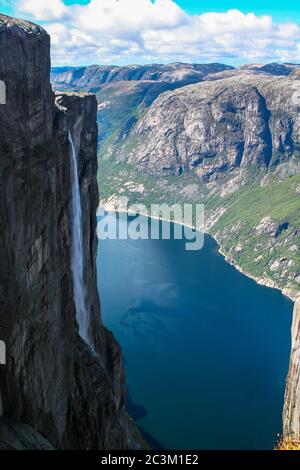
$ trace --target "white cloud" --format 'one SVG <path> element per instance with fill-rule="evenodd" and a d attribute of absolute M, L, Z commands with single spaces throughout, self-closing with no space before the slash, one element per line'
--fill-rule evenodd
<path fill-rule="evenodd" d="M 44 21 L 64 19 L 62 18 L 67 15 L 68 9 L 65 5 L 61 0 L 52 0 L 48 1 L 40 0 L 21 0 L 16 2 L 16 9 L 17 13 L 28 15 L 33 19 L 40 21 Z"/>
<path fill-rule="evenodd" d="M 275 23 L 269 15 L 258 16 L 253 13 L 245 14 L 237 10 L 232 10 L 222 13 L 211 12 L 199 15 L 189 15 L 172 0 L 91 0 L 88 5 L 79 5 L 67 6 L 60 0 L 20 0 L 16 3 L 16 14 L 42 23 L 52 37 L 53 64 L 128 63 L 183 61 L 222 61 L 227 63 L 281 61 L 299 61 L 300 27 L 295 23 Z"/>
<path fill-rule="evenodd" d="M 122 31 L 134 31 L 138 32 L 143 29 L 156 29 L 177 27 L 188 18 L 184 11 L 177 6 L 172 0 L 158 0 L 154 3 L 149 0 L 92 0 L 87 6 L 79 6 L 75 7 L 75 13 L 78 19 L 79 24 L 83 27 L 95 30 L 100 30 L 104 31 L 109 29 L 118 27 Z"/>

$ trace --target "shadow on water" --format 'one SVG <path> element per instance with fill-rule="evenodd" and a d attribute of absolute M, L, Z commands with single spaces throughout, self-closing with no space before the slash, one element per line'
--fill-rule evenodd
<path fill-rule="evenodd" d="M 143 437 L 152 450 L 159 450 L 161 451 L 166 450 L 163 446 L 162 444 L 152 437 L 152 435 L 151 435 L 140 426 L 138 426 L 140 432 Z"/>
<path fill-rule="evenodd" d="M 146 408 L 142 406 L 137 404 L 133 401 L 129 392 L 127 388 L 126 408 L 127 411 L 130 415 L 135 421 L 143 418 L 147 416 L 147 412 Z"/>
<path fill-rule="evenodd" d="M 136 421 L 146 417 L 148 413 L 145 407 L 138 404 L 133 401 L 128 389 L 127 390 L 126 409 L 130 416 Z M 145 440 L 152 450 L 164 450 L 163 445 L 159 442 L 148 432 L 141 426 L 137 425 L 140 432 L 142 436 Z"/>
<path fill-rule="evenodd" d="M 218 251 L 218 244 L 207 235 L 204 248 L 198 252 L 186 251 L 182 240 L 104 240 L 97 260 L 100 293 L 102 302 L 103 321 L 114 333 L 124 352 L 127 385 L 129 389 L 127 411 L 132 416 L 149 446 L 155 449 L 213 449 L 260 450 L 273 449 L 277 434 L 282 430 L 282 411 L 286 376 L 289 362 L 292 303 L 278 291 L 258 285 L 231 266 Z"/>

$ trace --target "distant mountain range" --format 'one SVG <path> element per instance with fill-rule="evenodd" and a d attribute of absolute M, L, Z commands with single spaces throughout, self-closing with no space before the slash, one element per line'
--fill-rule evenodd
<path fill-rule="evenodd" d="M 160 64 L 119 66 L 109 65 L 94 65 L 83 67 L 53 67 L 51 70 L 51 80 L 56 89 L 64 89 L 66 86 L 80 89 L 83 87 L 88 91 L 98 92 L 103 86 L 116 81 L 152 81 L 170 83 L 185 82 L 185 84 L 198 82 L 203 80 L 207 75 L 227 70 L 234 70 L 235 68 L 231 66 L 218 63 L 204 64 L 173 63 L 168 65 Z M 237 70 L 251 70 L 260 73 L 282 76 L 291 74 L 295 69 L 300 67 L 298 64 L 285 64 L 272 63 L 264 65 L 254 64 L 240 66 Z"/>
<path fill-rule="evenodd" d="M 52 82 L 56 89 L 68 86 L 81 88 L 83 87 L 88 91 L 98 92 L 105 84 L 122 81 L 151 81 L 169 83 L 183 82 L 186 84 L 199 82 L 210 73 L 215 73 L 226 70 L 232 70 L 233 67 L 217 63 L 209 64 L 196 64 L 175 63 L 166 65 L 161 64 L 141 65 L 115 66 L 94 65 L 86 67 L 72 68 L 73 67 L 52 68 Z"/>

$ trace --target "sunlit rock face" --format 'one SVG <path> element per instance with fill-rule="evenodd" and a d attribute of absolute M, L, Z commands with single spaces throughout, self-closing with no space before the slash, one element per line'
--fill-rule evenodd
<path fill-rule="evenodd" d="M 292 342 L 289 373 L 287 380 L 283 418 L 284 430 L 284 438 L 298 441 L 300 440 L 300 376 L 299 372 L 300 362 L 300 299 L 295 304 L 292 328 Z"/>
<path fill-rule="evenodd" d="M 2 447 L 19 447 L 16 435 L 25 436 L 25 447 L 40 448 L 51 447 L 69 449 L 129 448 L 138 445 L 131 437 L 131 424 L 124 410 L 124 378 L 119 346 L 101 324 L 96 280 L 95 259 L 97 249 L 96 228 L 96 210 L 98 203 L 96 145 L 97 147 L 96 100 L 92 95 L 61 95 L 55 98 L 50 85 L 50 70 L 49 37 L 43 29 L 30 23 L 0 15 L 0 79 L 6 83 L 7 103 L 0 106 L 0 212 L 1 216 L 0 271 L 0 337 L 7 345 L 7 365 L 1 366 L 0 379 L 3 413 L 0 429 L 7 436 L 0 441 Z M 78 157 L 78 171 L 82 209 L 84 256 L 83 267 L 86 290 L 86 301 L 90 319 L 89 329 L 95 352 L 91 350 L 80 336 L 76 319 L 71 268 L 71 195 L 70 146 L 68 140 L 68 131 L 72 132 Z M 5 439 L 12 431 L 14 439 Z"/>
<path fill-rule="evenodd" d="M 274 172 L 283 176 L 300 172 L 300 127 L 299 110 L 300 102 L 297 98 L 297 87 L 300 88 L 300 83 L 296 75 L 270 77 L 265 74 L 248 71 L 237 70 L 208 76 L 206 81 L 162 94 L 152 105 L 144 116 L 135 125 L 128 137 L 131 141 L 130 146 L 119 145 L 115 153 L 120 159 L 124 159 L 154 175 L 175 175 L 186 171 L 195 173 L 203 183 L 218 183 L 236 178 L 242 183 L 256 176 L 262 178 Z"/>

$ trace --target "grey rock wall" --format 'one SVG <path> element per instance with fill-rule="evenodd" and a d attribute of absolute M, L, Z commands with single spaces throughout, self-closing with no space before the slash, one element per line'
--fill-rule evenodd
<path fill-rule="evenodd" d="M 299 372 L 300 362 L 300 298 L 295 304 L 293 317 L 292 332 L 292 341 L 290 363 L 289 371 L 286 385 L 285 402 L 283 416 L 284 438 L 300 441 L 300 376 Z"/>
<path fill-rule="evenodd" d="M 207 81 L 162 94 L 152 105 L 144 117 L 136 124 L 128 138 L 129 145 L 124 144 L 116 152 L 118 158 L 126 160 L 151 174 L 159 176 L 165 174 L 175 175 L 185 171 L 194 171 L 202 181 L 207 183 L 217 180 L 238 177 L 241 182 L 249 180 L 249 173 L 262 177 L 271 172 L 280 172 L 286 175 L 300 172 L 300 121 L 299 116 L 300 102 L 297 98 L 296 90 L 300 88 L 300 81 L 292 75 L 287 77 L 279 77 L 273 76 L 271 80 L 267 75 L 244 71 L 234 71 L 229 78 L 222 78 L 219 73 Z"/>
<path fill-rule="evenodd" d="M 29 426 L 32 431 L 45 437 L 52 447 L 66 449 L 124 449 L 138 445 L 132 435 L 133 427 L 124 410 L 124 377 L 120 349 L 111 334 L 102 326 L 96 282 L 96 210 L 98 203 L 96 147 L 97 143 L 96 100 L 92 95 L 66 95 L 55 98 L 50 85 L 50 68 L 49 37 L 43 29 L 30 23 L 0 15 L 0 77 L 7 85 L 7 104 L 0 106 L 0 212 L 1 219 L 0 250 L 0 337 L 7 344 L 7 365 L 1 367 L 0 380 L 4 419 L 13 426 Z M 72 290 L 72 279 L 70 265 L 71 226 L 70 221 L 71 188 L 70 173 L 70 152 L 67 130 L 72 132 L 78 152 L 81 194 L 84 217 L 84 240 L 85 250 L 84 273 L 87 289 L 92 332 L 96 355 L 91 351 L 79 336 Z"/>

